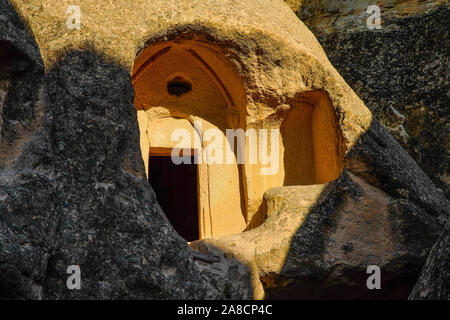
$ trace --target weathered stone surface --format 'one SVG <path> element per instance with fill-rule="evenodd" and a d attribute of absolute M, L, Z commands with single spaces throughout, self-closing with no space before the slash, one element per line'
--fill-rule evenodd
<path fill-rule="evenodd" d="M 449 153 L 448 128 L 449 118 L 448 107 L 449 103 L 448 88 L 448 47 L 445 39 L 448 39 L 448 25 L 444 22 L 449 20 L 449 8 L 445 1 L 377 1 L 377 5 L 381 8 L 382 30 L 369 31 L 365 23 L 369 15 L 366 11 L 371 1 L 352 1 L 343 3 L 330 0 L 295 1 L 286 1 L 318 38 L 332 63 L 379 120 L 418 163 L 439 187 L 448 195 L 448 173 Z M 448 287 L 448 278 L 445 282 L 445 252 L 442 248 L 440 253 L 435 252 L 430 259 L 435 268 L 440 265 L 440 272 L 433 271 L 429 263 L 412 297 L 417 298 L 423 297 L 446 298 L 444 287 Z M 431 288 L 428 294 L 425 283 Z M 438 262 L 438 255 L 443 256 L 442 260 Z M 419 233 L 415 233 L 410 236 L 415 237 Z M 441 275 L 443 279 L 434 279 Z"/>
<path fill-rule="evenodd" d="M 450 239 L 450 219 L 436 243 L 431 250 L 426 263 L 422 270 L 421 274 L 418 281 L 408 299 L 448 300 L 450 299 L 450 245 L 449 247 Z"/>
<path fill-rule="evenodd" d="M 346 169 L 339 179 L 326 185 L 282 187 L 268 190 L 265 195 L 268 209 L 266 222 L 259 227 L 239 235 L 222 238 L 200 240 L 190 245 L 222 250 L 228 255 L 235 256 L 249 266 L 252 272 L 259 275 L 259 281 L 253 281 L 256 296 L 264 295 L 270 299 L 406 299 L 414 285 L 430 249 L 437 238 L 448 216 L 449 205 L 442 192 L 435 188 L 430 180 L 400 146 L 378 122 L 374 121 L 372 126 L 348 155 Z M 369 265 L 377 265 L 381 268 L 382 290 L 369 291 L 366 286 L 366 270 Z"/>
<path fill-rule="evenodd" d="M 61 276 L 67 264 L 79 264 L 84 272 L 85 289 L 82 294 L 89 297 L 122 298 L 198 298 L 207 296 L 208 286 L 199 275 L 185 242 L 173 231 L 156 203 L 154 195 L 145 177 L 139 155 L 138 133 L 135 110 L 132 104 L 133 93 L 128 75 L 121 69 L 111 65 L 91 53 L 75 53 L 67 55 L 46 77 L 46 95 L 52 116 L 52 139 L 58 196 L 61 200 L 59 211 L 59 232 L 56 236 L 58 247 L 49 261 L 44 287 L 48 293 L 47 297 L 63 298 L 67 293 L 66 288 L 60 286 Z"/>
<path fill-rule="evenodd" d="M 448 203 L 443 194 L 380 124 L 332 66 L 314 36 L 281 1 L 229 1 L 176 1 L 171 9 L 165 1 L 117 1 L 100 9 L 92 1 L 79 1 L 84 17 L 81 31 L 68 31 L 65 24 L 67 2 L 12 1 L 37 39 L 46 69 L 44 76 L 35 44 L 19 50 L 32 64 L 16 78 L 8 73 L 7 95 L 3 107 L 0 173 L 0 295 L 9 298 L 193 298 L 404 298 L 409 294 L 430 249 L 448 217 Z M 165 218 L 146 179 L 139 147 L 139 134 L 130 75 L 135 56 L 148 44 L 184 38 L 218 44 L 238 70 L 246 92 L 246 120 L 260 129 L 281 122 L 287 111 L 311 92 L 327 98 L 336 116 L 336 125 L 342 133 L 346 168 L 337 180 L 327 184 L 269 189 L 265 194 L 266 208 L 258 227 L 239 234 L 196 241 L 190 244 L 193 250 L 221 257 L 219 262 L 195 261 L 186 242 L 179 237 Z M 377 264 L 382 268 L 383 290 L 369 293 L 365 285 L 367 264 Z M 68 291 L 65 285 L 67 265 L 81 265 L 83 290 Z M 17 48 L 21 39 L 9 40 L 19 27 L 0 19 L 4 38 Z M 14 15 L 8 3 L 3 0 L 0 4 L 9 17 Z M 91 51 L 80 50 L 90 45 Z"/>
<path fill-rule="evenodd" d="M 86 52 L 73 52 L 68 54 L 44 76 L 40 65 L 30 60 L 32 66 L 23 75 L 13 74 L 3 113 L 3 129 L 0 174 L 0 297 L 5 298 L 59 299 L 64 298 L 142 298 L 203 298 L 220 296 L 200 275 L 186 243 L 175 233 L 157 204 L 150 186 L 146 180 L 139 149 L 136 113 L 133 103 L 133 91 L 128 73 L 94 53 Z M 69 265 L 80 265 L 82 274 L 82 290 L 69 291 L 66 286 L 66 270 Z M 7 36 L 24 30 L 9 27 L 2 35 L 15 47 L 20 47 Z M 36 128 L 27 135 L 15 135 L 14 128 Z M 12 15 L 10 6 L 2 0 L 1 11 Z M 25 87 L 15 90 L 17 84 Z M 27 51 L 37 47 L 29 45 Z"/>
<path fill-rule="evenodd" d="M 250 299 L 254 298 L 254 294 L 252 284 L 252 275 L 247 266 L 234 257 L 225 255 L 223 251 L 217 248 L 213 248 L 209 246 L 206 247 L 201 244 L 197 243 L 192 245 L 194 254 L 199 253 L 208 258 L 205 260 L 195 258 L 198 267 L 202 276 L 207 279 L 212 286 L 220 293 L 222 298 L 227 299 Z"/>
<path fill-rule="evenodd" d="M 431 11 L 440 5 L 446 4 L 446 0 L 380 0 L 375 3 L 369 0 L 284 0 L 299 17 L 315 34 L 332 33 L 343 31 L 349 32 L 362 31 L 367 31 L 367 18 L 371 15 L 367 12 L 369 6 L 376 5 L 380 8 L 382 21 L 383 26 L 387 20 L 398 18 L 404 18 L 416 16 Z"/>
<path fill-rule="evenodd" d="M 310 1 L 292 1 L 291 6 L 302 20 L 315 34 L 326 52 L 331 62 L 371 111 L 417 162 L 417 163 L 448 196 L 448 169 L 450 144 L 448 139 L 450 122 L 448 108 L 450 101 L 447 93 L 449 89 L 448 74 L 448 47 L 449 30 L 447 22 L 450 18 L 450 8 L 446 2 L 438 0 L 426 1 L 411 0 L 407 1 L 377 1 L 377 5 L 381 8 L 382 25 L 380 30 L 369 30 L 365 24 L 369 15 L 366 11 L 372 1 L 354 1 L 312 0 Z"/>

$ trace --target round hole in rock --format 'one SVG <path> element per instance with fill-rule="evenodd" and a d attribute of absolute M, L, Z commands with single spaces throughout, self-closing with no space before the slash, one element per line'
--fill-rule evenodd
<path fill-rule="evenodd" d="M 190 82 L 183 78 L 179 76 L 178 76 L 173 79 L 169 81 L 168 80 L 167 87 L 168 93 L 172 95 L 180 96 L 192 90 L 192 85 Z"/>

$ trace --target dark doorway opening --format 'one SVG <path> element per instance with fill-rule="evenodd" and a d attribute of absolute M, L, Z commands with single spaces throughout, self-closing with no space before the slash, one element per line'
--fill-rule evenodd
<path fill-rule="evenodd" d="M 149 160 L 149 181 L 153 188 L 156 194 L 157 200 L 175 230 L 187 241 L 199 240 L 198 202 L 197 193 L 197 167 L 194 163 L 194 158 L 191 156 L 191 164 L 174 164 L 170 156 L 150 155 Z"/>

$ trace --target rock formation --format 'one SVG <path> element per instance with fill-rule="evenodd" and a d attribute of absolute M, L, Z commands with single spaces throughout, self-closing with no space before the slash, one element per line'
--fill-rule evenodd
<path fill-rule="evenodd" d="M 0 295 L 4 298 L 50 299 L 73 298 L 129 299 L 168 298 L 216 298 L 221 296 L 200 277 L 187 245 L 171 228 L 156 202 L 150 186 L 143 175 L 143 164 L 140 158 L 137 122 L 130 76 L 124 69 L 107 61 L 95 53 L 72 51 L 44 75 L 38 51 L 12 8 L 5 0 L 0 3 L 2 16 L 7 15 L 6 24 L 2 24 L 1 32 L 2 40 L 7 41 L 11 52 L 25 48 L 22 55 L 8 54 L 8 61 L 16 62 L 16 57 L 25 58 L 29 67 L 21 72 L 14 71 L 8 80 L 8 93 L 3 111 L 0 187 L 1 244 L 0 249 Z M 69 291 L 65 285 L 66 271 L 68 265 L 82 265 L 82 291 Z"/>
<path fill-rule="evenodd" d="M 408 298 L 429 253 L 449 217 L 449 202 L 418 165 L 370 112 L 330 63 L 316 38 L 281 0 L 247 1 L 174 1 L 172 8 L 163 0 L 117 1 L 99 8 L 92 1 L 78 1 L 82 12 L 81 30 L 67 28 L 66 2 L 0 0 L 0 113 L 0 297 L 31 299 L 123 299 L 314 298 Z M 234 108 L 224 105 L 222 118 L 239 128 L 280 128 L 289 134 L 295 125 L 282 126 L 294 112 L 293 123 L 318 114 L 317 128 L 332 122 L 335 143 L 317 143 L 314 160 L 314 178 L 299 174 L 290 162 L 283 163 L 283 171 L 274 179 L 258 177 L 248 166 L 237 173 L 245 178 L 244 206 L 246 214 L 243 232 L 202 238 L 189 244 L 178 235 L 157 203 L 150 176 L 147 181 L 145 149 L 142 144 L 142 117 L 139 113 L 140 91 L 134 80 L 140 56 L 145 50 L 168 42 L 185 45 L 191 49 L 200 46 L 215 49 L 211 55 L 195 51 L 216 84 L 224 92 L 239 92 L 231 75 L 213 72 L 222 62 L 237 74 L 243 90 Z M 366 286 L 367 266 L 376 264 L 382 269 L 382 289 L 371 291 Z M 71 265 L 80 265 L 83 286 L 79 290 L 68 290 L 66 268 Z M 306 154 L 298 133 L 282 141 L 284 155 Z M 328 166 L 323 166 L 331 158 L 337 161 L 338 177 L 325 179 Z M 445 234 L 432 251 L 432 256 L 446 256 Z M 425 285 L 436 264 L 430 258 L 421 278 Z M 301 178 L 303 183 L 290 186 L 288 173 Z M 325 140 L 321 130 L 311 131 L 316 140 Z M 175 116 L 200 116 L 187 109 Z M 445 297 L 445 292 L 433 296 Z"/>
<path fill-rule="evenodd" d="M 410 299 L 448 300 L 450 296 L 450 291 L 449 287 L 450 279 L 450 255 L 449 251 L 450 235 L 450 222 L 447 222 L 446 226 L 436 243 L 433 247 L 429 254 L 429 256 L 417 283 L 414 288 L 409 298 Z"/>
<path fill-rule="evenodd" d="M 381 29 L 370 30 L 366 24 L 368 17 L 367 8 L 374 2 L 368 1 L 309 0 L 305 1 L 285 0 L 317 37 L 331 62 L 374 115 L 416 161 L 420 166 L 444 192 L 448 193 L 448 175 L 449 151 L 448 128 L 449 118 L 448 107 L 449 103 L 448 48 L 449 29 L 446 21 L 450 20 L 450 8 L 447 1 L 437 0 L 413 0 L 401 1 L 387 0 L 375 2 L 381 8 Z"/>

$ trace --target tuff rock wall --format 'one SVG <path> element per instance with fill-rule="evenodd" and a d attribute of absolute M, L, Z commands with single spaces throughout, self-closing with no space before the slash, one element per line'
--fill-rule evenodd
<path fill-rule="evenodd" d="M 412 0 L 398 1 L 392 0 L 374 1 L 296 0 L 284 0 L 318 38 L 331 62 L 383 125 L 449 198 L 449 184 L 448 166 L 449 160 L 449 72 L 449 27 L 450 15 L 448 1 L 434 0 Z M 448 259 L 448 241 L 449 229 L 447 225 L 433 249 L 422 272 L 420 279 L 410 297 L 412 299 L 448 299 L 449 270 Z M 381 10 L 381 30 L 369 30 L 366 25 L 368 16 L 367 9 L 370 4 L 377 4 Z"/>
<path fill-rule="evenodd" d="M 170 225 L 156 202 L 151 186 L 147 180 L 139 148 L 139 133 L 129 70 L 112 58 L 135 56 L 132 50 L 105 57 L 97 46 L 87 50 L 71 49 L 58 55 L 50 49 L 59 42 L 39 40 L 43 46 L 38 48 L 32 34 L 8 1 L 0 0 L 1 110 L 0 173 L 0 297 L 34 299 L 84 298 L 120 299 L 183 298 L 407 298 L 439 234 L 444 234 L 433 250 L 420 279 L 426 288 L 434 288 L 436 297 L 445 297 L 447 292 L 429 282 L 446 264 L 434 263 L 447 255 L 446 236 L 442 231 L 449 215 L 449 205 L 444 195 L 378 120 L 372 118 L 367 128 L 361 125 L 370 115 L 360 101 L 326 62 L 314 39 L 298 24 L 299 41 L 307 39 L 315 51 L 302 55 L 304 65 L 290 59 L 297 51 L 281 47 L 289 57 L 282 61 L 272 59 L 276 50 L 262 38 L 240 39 L 251 50 L 236 49 L 237 56 L 265 54 L 268 59 L 254 60 L 260 73 L 280 65 L 293 74 L 301 68 L 307 86 L 327 86 L 334 104 L 340 108 L 339 123 L 352 143 L 346 154 L 344 171 L 338 179 L 326 185 L 292 187 L 269 190 L 264 196 L 267 205 L 266 222 L 254 229 L 237 235 L 192 243 L 190 248 Z M 369 292 L 365 286 L 367 264 L 378 264 L 384 272 L 382 291 Z M 67 265 L 81 265 L 83 278 L 82 289 L 71 291 L 65 286 Z M 45 70 L 39 50 L 53 61 Z M 253 3 L 248 2 L 242 13 L 251 16 Z M 280 16 L 291 18 L 287 10 L 279 9 Z M 251 94 L 255 100 L 263 92 L 256 89 Z M 251 47 L 252 43 L 266 43 L 267 47 Z M 242 70 L 243 77 L 249 76 L 251 70 Z M 270 77 L 260 78 L 275 86 Z M 281 3 L 266 0 L 267 5 Z M 40 13 L 37 6 L 31 12 Z M 205 31 L 200 25 L 196 30 Z"/>
<path fill-rule="evenodd" d="M 448 92 L 449 88 L 449 33 L 450 7 L 447 1 L 437 0 L 388 0 L 378 1 L 354 0 L 286 0 L 299 17 L 316 36 L 326 52 L 330 61 L 372 112 L 438 186 L 448 195 L 449 178 L 448 171 L 450 143 L 449 136 L 449 116 L 448 107 L 450 103 Z M 367 8 L 375 3 L 381 8 L 381 30 L 371 30 L 365 25 L 368 17 Z"/>
<path fill-rule="evenodd" d="M 7 95 L 2 108 L 2 122 L 0 172 L 0 297 L 18 299 L 56 299 L 82 298 L 86 299 L 215 298 L 222 296 L 201 277 L 185 241 L 174 232 L 155 200 L 154 194 L 146 179 L 139 148 L 139 136 L 130 75 L 120 67 L 91 52 L 71 52 L 45 74 L 38 48 L 8 1 L 1 0 L 0 5 L 0 36 L 2 47 L 7 46 L 8 50 L 1 62 L 7 70 L 2 76 L 8 81 Z M 71 291 L 65 286 L 66 272 L 68 265 L 83 265 L 83 289 Z"/>

